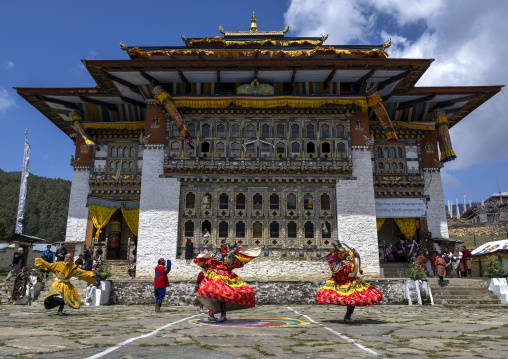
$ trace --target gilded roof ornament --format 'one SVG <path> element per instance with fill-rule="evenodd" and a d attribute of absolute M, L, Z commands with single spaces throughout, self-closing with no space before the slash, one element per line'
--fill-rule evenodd
<path fill-rule="evenodd" d="M 383 49 L 386 49 L 390 47 L 391 45 L 391 38 L 389 38 L 389 40 L 387 42 L 383 43 Z"/>
<path fill-rule="evenodd" d="M 249 31 L 256 31 L 257 33 L 258 29 L 257 26 L 257 22 L 255 14 L 255 12 L 253 12 L 251 20 L 251 25 L 249 29 Z"/>
<path fill-rule="evenodd" d="M 125 51 L 128 50 L 128 47 L 125 43 L 124 45 L 120 39 L 120 49 L 125 50 Z"/>

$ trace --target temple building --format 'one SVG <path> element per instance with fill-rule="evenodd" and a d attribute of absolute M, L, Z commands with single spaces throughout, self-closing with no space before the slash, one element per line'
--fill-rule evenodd
<path fill-rule="evenodd" d="M 138 275 L 150 275 L 158 257 L 182 261 L 186 241 L 193 241 L 195 254 L 214 250 L 222 240 L 235 241 L 245 248 L 262 246 L 266 263 L 286 276 L 293 262 L 322 264 L 322 260 L 336 238 L 361 252 L 365 275 L 376 277 L 380 274 L 379 248 L 394 242 L 401 235 L 426 245 L 430 240 L 449 237 L 440 171 L 444 163 L 455 158 L 448 130 L 499 91 L 501 86 L 425 87 L 414 86 L 434 60 L 388 58 L 389 41 L 380 45 L 325 45 L 327 37 L 287 37 L 288 27 L 280 31 L 260 31 L 254 13 L 249 31 L 227 31 L 219 27 L 221 36 L 198 38 L 181 37 L 181 46 L 149 47 L 120 45 L 130 58 L 123 60 L 85 60 L 81 61 L 98 85 L 91 88 L 17 88 L 18 93 L 74 141 L 76 150 L 71 159 L 73 174 L 65 242 L 81 251 L 84 244 L 103 248 L 107 260 L 127 260 L 136 248 Z"/>

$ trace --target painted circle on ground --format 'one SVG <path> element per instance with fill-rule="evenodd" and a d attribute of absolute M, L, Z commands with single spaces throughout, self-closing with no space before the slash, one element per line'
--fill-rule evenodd
<path fill-rule="evenodd" d="M 297 319 L 285 318 L 259 317 L 252 317 L 250 318 L 229 318 L 224 322 L 218 322 L 208 321 L 207 319 L 203 319 L 191 320 L 192 323 L 204 325 L 223 326 L 255 327 L 280 327 L 297 326 L 307 324 L 306 322 Z"/>

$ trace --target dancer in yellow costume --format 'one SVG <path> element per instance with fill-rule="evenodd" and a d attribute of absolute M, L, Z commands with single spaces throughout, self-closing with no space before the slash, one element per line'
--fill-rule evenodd
<path fill-rule="evenodd" d="M 92 271 L 86 271 L 79 268 L 72 261 L 72 256 L 69 252 L 65 257 L 64 261 L 49 263 L 40 258 L 35 258 L 35 265 L 44 270 L 53 272 L 55 274 L 55 278 L 50 289 L 45 298 L 44 303 L 46 309 L 51 309 L 57 307 L 59 307 L 57 314 L 62 316 L 64 315 L 63 310 L 65 304 L 75 309 L 79 309 L 81 302 L 80 298 L 75 288 L 70 282 L 70 278 L 76 277 L 85 281 L 90 284 L 99 285 L 100 281 L 94 274 Z"/>

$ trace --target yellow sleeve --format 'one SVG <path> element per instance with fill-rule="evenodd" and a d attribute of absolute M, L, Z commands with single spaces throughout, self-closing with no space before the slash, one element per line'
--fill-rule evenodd
<path fill-rule="evenodd" d="M 94 275 L 92 271 L 86 271 L 79 268 L 75 268 L 72 274 L 72 276 L 76 277 L 85 281 L 90 284 L 95 285 L 97 284 Z"/>
<path fill-rule="evenodd" d="M 51 264 L 47 262 L 41 258 L 34 258 L 35 266 L 39 267 L 43 270 L 51 270 Z"/>

